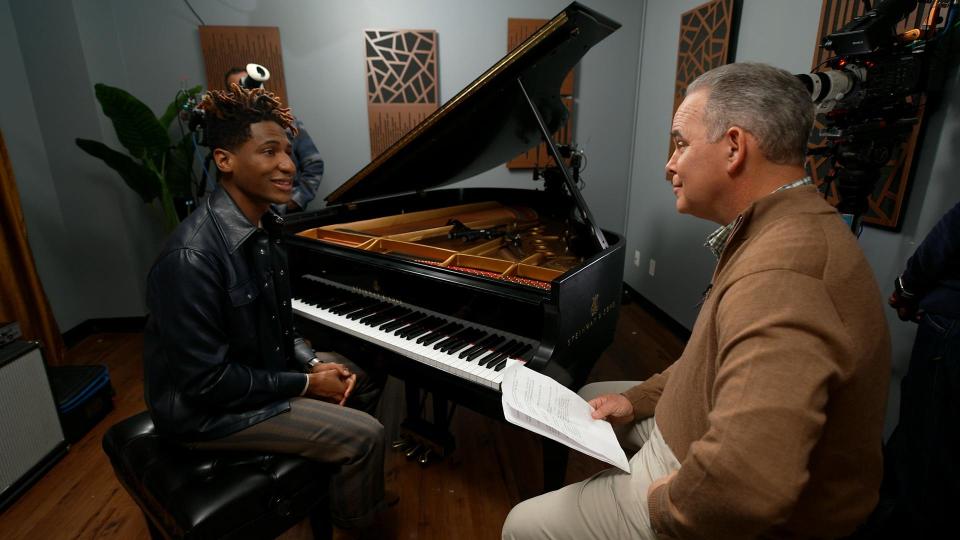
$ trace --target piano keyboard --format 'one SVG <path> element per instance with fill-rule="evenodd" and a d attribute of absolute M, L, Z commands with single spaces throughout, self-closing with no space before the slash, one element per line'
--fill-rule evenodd
<path fill-rule="evenodd" d="M 535 343 L 528 339 L 430 311 L 392 299 L 355 289 L 312 275 L 303 278 L 299 296 L 292 299 L 292 307 L 295 314 L 376 344 L 419 362 L 461 378 L 499 391 L 505 370 L 518 362 L 525 362 L 533 353 Z"/>

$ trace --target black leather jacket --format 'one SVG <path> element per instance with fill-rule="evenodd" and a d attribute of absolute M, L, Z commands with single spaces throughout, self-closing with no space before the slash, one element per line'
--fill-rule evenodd
<path fill-rule="evenodd" d="M 290 320 L 289 275 L 283 277 L 283 287 L 264 285 L 254 272 L 254 248 L 258 253 L 268 241 L 267 251 L 282 249 L 277 234 L 266 236 L 264 231 L 250 224 L 224 189 L 219 188 L 173 232 L 148 275 L 147 292 L 148 318 L 144 341 L 145 399 L 158 432 L 183 441 L 216 439 L 237 431 L 290 409 L 288 398 L 300 395 L 306 384 L 303 368 L 314 355 L 313 350 L 294 333 Z M 270 213 L 263 218 L 264 224 L 281 218 Z M 271 274 L 279 285 L 285 270 Z M 274 312 L 262 313 L 272 305 Z"/>

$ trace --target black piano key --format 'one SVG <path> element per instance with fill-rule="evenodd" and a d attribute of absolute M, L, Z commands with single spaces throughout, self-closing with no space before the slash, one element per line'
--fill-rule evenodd
<path fill-rule="evenodd" d="M 385 313 L 395 309 L 397 306 L 388 302 L 382 302 L 367 310 L 354 320 L 366 325 L 366 322 Z M 354 315 L 356 315 L 355 311 Z"/>
<path fill-rule="evenodd" d="M 526 344 L 519 350 L 513 353 L 510 357 L 517 359 L 521 359 L 532 347 L 532 345 Z"/>
<path fill-rule="evenodd" d="M 380 330 L 387 332 L 391 332 L 406 325 L 411 324 L 424 318 L 426 316 L 419 312 L 412 311 L 405 316 L 388 322 L 387 322 L 380 326 Z"/>
<path fill-rule="evenodd" d="M 397 335 L 406 339 L 411 340 L 424 334 L 430 332 L 434 329 L 447 322 L 437 317 L 429 317 L 428 319 L 409 328 L 404 328 L 397 331 Z"/>
<path fill-rule="evenodd" d="M 331 291 L 319 291 L 314 293 L 309 294 L 307 298 L 309 302 L 318 307 L 327 307 L 341 303 L 346 301 L 345 296 L 336 294 Z"/>
<path fill-rule="evenodd" d="M 495 367 L 493 367 L 494 371 L 501 371 L 505 366 L 508 359 L 509 358 L 504 358 L 498 363 L 497 363 Z"/>
<path fill-rule="evenodd" d="M 490 335 L 481 340 L 471 347 L 461 352 L 459 358 L 471 357 L 466 359 L 469 361 L 473 359 L 473 353 L 478 353 L 486 347 L 491 346 L 497 343 L 497 338 L 502 339 L 502 337 L 495 335 Z"/>
<path fill-rule="evenodd" d="M 485 355 L 494 351 L 496 347 L 500 345 L 506 338 L 502 336 L 497 335 L 493 341 L 487 345 L 467 355 L 467 360 L 471 361 L 477 358 L 481 358 L 485 357 Z"/>
<path fill-rule="evenodd" d="M 516 352 L 524 348 L 524 343 L 517 341 L 515 345 L 503 348 L 498 354 L 489 360 L 488 360 L 486 364 L 488 368 L 492 368 L 501 361 L 511 357 Z"/>
<path fill-rule="evenodd" d="M 463 326 L 456 323 L 451 322 L 418 339 L 417 342 L 425 346 L 431 345 L 433 343 L 448 336 L 452 333 L 457 331 Z"/>
<path fill-rule="evenodd" d="M 357 310 L 347 315 L 347 318 L 353 320 L 359 320 L 367 317 L 372 314 L 381 312 L 385 309 L 393 306 L 386 302 L 376 302 L 365 308 Z"/>
<path fill-rule="evenodd" d="M 335 314 L 340 314 L 340 315 L 354 311 L 357 307 L 361 305 L 362 301 L 363 300 L 353 299 L 340 304 L 339 304 L 334 307 L 328 308 L 329 311 Z"/>
<path fill-rule="evenodd" d="M 434 317 L 434 321 L 428 325 L 427 332 L 418 334 L 419 336 L 416 342 L 421 344 L 423 340 L 436 334 L 439 335 L 437 331 L 449 329 L 455 324 L 436 317 Z M 406 338 L 410 340 L 410 337 Z"/>
<path fill-rule="evenodd" d="M 428 330 L 430 327 L 437 319 L 432 316 L 428 316 L 407 326 L 398 329 L 394 334 L 406 339 L 410 339 Z"/>
<path fill-rule="evenodd" d="M 361 314 L 365 312 L 377 303 L 376 302 L 370 301 L 362 301 L 351 309 L 345 310 L 340 314 L 350 319 L 350 315 L 357 314 Z"/>
<path fill-rule="evenodd" d="M 492 351 L 488 354 L 482 357 L 478 362 L 479 366 L 484 366 L 491 362 L 495 357 L 498 361 L 502 356 L 502 351 L 513 348 L 518 342 L 515 340 L 511 340 L 498 348 Z"/>
<path fill-rule="evenodd" d="M 449 344 L 442 350 L 448 354 L 454 354 L 462 349 L 469 346 L 485 337 L 488 334 L 478 329 L 471 329 L 470 333 L 465 335 L 453 343 Z"/>
<path fill-rule="evenodd" d="M 376 327 L 385 322 L 393 320 L 407 314 L 410 310 L 401 306 L 393 306 L 391 309 L 387 309 L 380 312 L 367 318 L 367 320 L 361 322 L 366 325 Z"/>
<path fill-rule="evenodd" d="M 449 345 L 461 338 L 464 333 L 469 333 L 471 329 L 464 327 L 457 331 L 448 333 L 446 338 L 439 341 L 434 345 L 434 349 L 442 351 Z"/>

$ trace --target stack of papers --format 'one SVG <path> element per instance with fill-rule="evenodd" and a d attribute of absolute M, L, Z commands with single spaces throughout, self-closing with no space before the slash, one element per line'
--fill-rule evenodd
<path fill-rule="evenodd" d="M 630 473 L 629 462 L 615 435 L 611 425 L 606 421 L 591 418 L 592 407 L 574 392 L 549 377 L 518 364 L 508 369 L 501 385 L 504 416 L 509 422 L 554 440 L 580 452 L 619 468 Z"/>

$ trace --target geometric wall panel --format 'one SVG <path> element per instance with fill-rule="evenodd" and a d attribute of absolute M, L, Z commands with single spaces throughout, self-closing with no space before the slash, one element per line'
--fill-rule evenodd
<path fill-rule="evenodd" d="M 713 0 L 682 14 L 680 27 L 673 109 L 674 114 L 685 97 L 686 87 L 701 74 L 732 61 L 735 44 L 735 18 L 736 2 L 732 0 Z M 668 158 L 673 152 L 673 141 L 671 136 Z"/>
<path fill-rule="evenodd" d="M 368 116 L 372 160 L 438 108 L 439 103 L 438 54 L 438 38 L 436 30 L 364 30 L 367 88 Z"/>
<path fill-rule="evenodd" d="M 208 89 L 224 89 L 224 74 L 233 67 L 244 67 L 249 63 L 261 64 L 269 70 L 270 78 L 264 85 L 266 89 L 278 96 L 285 107 L 290 107 L 287 98 L 279 29 L 275 27 L 217 26 L 199 26 L 201 46 L 204 59 Z"/>
<path fill-rule="evenodd" d="M 569 113 L 566 121 L 553 136 L 556 145 L 570 145 L 573 139 L 573 118 L 575 98 L 574 93 L 575 67 L 566 76 L 561 86 L 560 96 Z M 508 35 L 507 52 L 512 51 L 549 21 L 545 19 L 528 19 L 508 18 Z M 507 169 L 541 169 L 550 165 L 553 161 L 545 143 L 541 143 L 507 162 Z"/>

